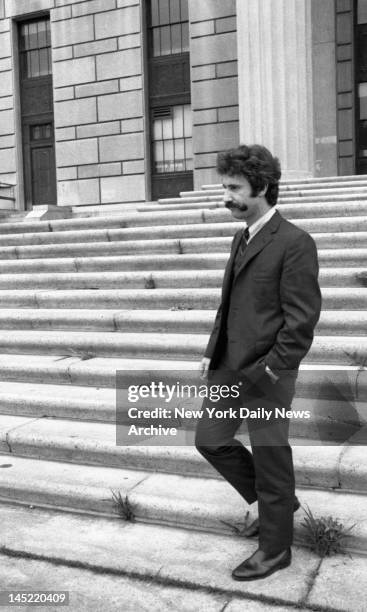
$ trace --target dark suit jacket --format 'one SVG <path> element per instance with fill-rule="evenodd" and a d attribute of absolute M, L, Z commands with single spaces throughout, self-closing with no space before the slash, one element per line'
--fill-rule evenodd
<path fill-rule="evenodd" d="M 265 363 L 275 372 L 285 370 L 297 371 L 301 361 L 311 346 L 314 328 L 319 318 L 321 303 L 321 296 L 318 281 L 318 263 L 316 246 L 310 235 L 286 220 L 277 211 L 264 227 L 256 234 L 247 247 L 237 274 L 233 273 L 233 263 L 241 238 L 241 230 L 236 233 L 232 243 L 230 256 L 225 270 L 222 289 L 222 297 L 205 355 L 211 359 L 210 370 L 215 370 L 227 346 L 232 369 L 236 370 L 255 383 L 264 375 Z"/>

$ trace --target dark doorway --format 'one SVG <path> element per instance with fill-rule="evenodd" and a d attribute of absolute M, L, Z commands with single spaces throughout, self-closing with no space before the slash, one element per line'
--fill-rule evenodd
<path fill-rule="evenodd" d="M 189 39 L 188 0 L 148 0 L 147 5 L 147 18 L 149 38 L 149 94 L 151 137 L 151 155 L 152 199 L 178 196 L 180 191 L 193 190 L 192 120 Z"/>
<path fill-rule="evenodd" d="M 24 171 L 25 195 L 26 208 L 30 209 L 35 205 L 57 203 L 56 186 L 54 131 L 52 75 L 50 24 L 48 16 L 19 23 L 20 79 L 21 107 Z"/>

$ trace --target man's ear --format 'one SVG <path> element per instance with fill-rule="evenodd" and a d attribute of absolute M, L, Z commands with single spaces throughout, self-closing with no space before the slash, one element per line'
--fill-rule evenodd
<path fill-rule="evenodd" d="M 265 195 L 267 192 L 268 188 L 268 184 L 265 184 L 264 188 L 260 191 L 259 190 L 258 196 L 265 196 Z"/>

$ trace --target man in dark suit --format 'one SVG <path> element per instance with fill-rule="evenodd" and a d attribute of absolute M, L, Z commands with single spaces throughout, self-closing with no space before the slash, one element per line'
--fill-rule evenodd
<path fill-rule="evenodd" d="M 247 537 L 259 535 L 259 546 L 255 553 L 236 568 L 231 575 L 237 580 L 252 580 L 265 577 L 291 564 L 291 547 L 293 536 L 293 514 L 300 506 L 295 491 L 292 451 L 288 441 L 289 418 L 278 414 L 276 408 L 290 409 L 299 365 L 311 346 L 314 329 L 320 314 L 321 298 L 318 280 L 318 261 L 315 243 L 309 234 L 283 218 L 274 207 L 277 201 L 281 173 L 279 161 L 262 145 L 243 146 L 218 154 L 217 170 L 221 176 L 225 192 L 224 201 L 235 220 L 243 220 L 246 225 L 235 234 L 223 281 L 221 302 L 201 367 L 202 377 L 208 376 L 210 384 L 217 382 L 240 381 L 240 399 L 227 398 L 219 403 L 204 401 L 204 408 L 215 407 L 218 416 L 210 418 L 208 411 L 204 410 L 205 416 L 197 423 L 196 448 L 240 494 L 250 505 L 257 500 L 259 517 L 247 529 Z M 247 423 L 252 453 L 234 437 L 243 420 L 239 409 L 226 418 L 218 411 L 234 405 L 249 408 Z"/>

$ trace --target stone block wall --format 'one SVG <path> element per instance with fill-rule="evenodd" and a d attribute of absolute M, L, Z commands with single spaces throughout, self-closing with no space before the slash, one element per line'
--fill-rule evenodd
<path fill-rule="evenodd" d="M 218 182 L 218 177 L 215 170 L 217 152 L 238 144 L 239 139 L 237 59 L 236 0 L 189 0 L 190 34 L 190 51 L 192 91 L 194 169 L 194 178 L 195 188 L 199 188 L 202 184 Z"/>
<path fill-rule="evenodd" d="M 80 2 L 73 0 L 56 0 L 51 14 L 52 30 L 56 158 L 58 186 L 58 205 L 107 204 L 145 200 L 145 151 L 143 97 L 143 80 L 140 2 L 136 0 L 92 0 Z"/>
<path fill-rule="evenodd" d="M 0 0 L 0 181 L 16 184 L 18 189 L 18 202 L 22 201 L 22 157 L 21 129 L 17 130 L 18 143 L 15 142 L 16 122 L 20 115 L 16 110 L 18 85 L 16 38 L 14 20 L 20 17 L 30 17 L 49 10 L 51 25 L 54 98 L 55 146 L 59 205 L 87 205 L 142 201 L 146 200 L 144 115 L 143 104 L 143 71 L 141 17 L 141 0 Z"/>

